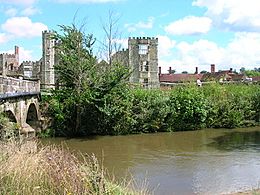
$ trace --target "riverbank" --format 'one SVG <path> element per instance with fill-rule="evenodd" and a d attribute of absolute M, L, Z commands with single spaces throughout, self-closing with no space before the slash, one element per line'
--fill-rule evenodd
<path fill-rule="evenodd" d="M 58 137 L 73 137 L 77 136 L 80 137 L 88 135 L 120 135 L 146 133 L 196 130 L 204 128 L 226 128 L 249 127 L 259 125 L 260 119 L 260 89 L 258 85 L 233 84 L 228 85 L 212 84 L 207 85 L 200 88 L 191 84 L 186 86 L 178 86 L 172 89 L 166 90 L 161 90 L 157 89 L 151 90 L 140 89 L 125 87 L 119 89 L 112 94 L 109 94 L 99 99 L 90 100 L 82 103 L 82 111 L 77 114 L 76 103 L 59 91 L 54 92 L 52 96 L 42 97 L 48 108 L 44 114 L 52 119 L 52 131 L 48 131 Z M 76 125 L 77 117 L 81 119 L 78 122 L 78 129 L 75 129 Z"/>
<path fill-rule="evenodd" d="M 28 141 L 24 142 L 16 141 L 0 142 L 0 190 L 1 194 L 29 194 L 92 194 L 147 194 L 144 192 L 137 192 L 128 189 L 125 185 L 117 183 L 109 179 L 104 170 L 102 165 L 99 164 L 95 156 L 82 157 L 83 161 L 78 159 L 74 155 L 63 148 L 55 146 L 40 146 L 37 141 Z"/>

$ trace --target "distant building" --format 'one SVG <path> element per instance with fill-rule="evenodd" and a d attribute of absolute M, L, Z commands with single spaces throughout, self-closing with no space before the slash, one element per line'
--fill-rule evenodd
<path fill-rule="evenodd" d="M 128 38 L 128 49 L 120 51 L 113 55 L 113 61 L 119 62 L 124 65 L 128 66 L 132 72 L 129 81 L 135 84 L 140 84 L 147 88 L 155 88 L 159 87 L 158 66 L 158 38 L 150 37 L 142 37 L 144 38 L 139 37 L 135 38 Z"/>
<path fill-rule="evenodd" d="M 19 62 L 19 47 L 15 45 L 14 54 L 8 54 L 6 53 L 0 54 L 0 71 L 3 76 L 18 74 Z"/>
<path fill-rule="evenodd" d="M 159 76 L 160 86 L 162 86 L 163 87 L 172 85 L 177 84 L 190 82 L 194 82 L 195 83 L 198 79 L 201 80 L 203 76 L 203 74 L 199 74 L 198 71 L 198 67 L 196 67 L 195 72 L 194 74 L 188 74 L 190 73 L 185 74 L 181 73 L 181 74 L 176 73 L 172 73 L 172 69 L 173 68 L 169 67 L 169 73 L 167 74 L 162 74 L 161 71 L 161 67 L 159 67 Z"/>

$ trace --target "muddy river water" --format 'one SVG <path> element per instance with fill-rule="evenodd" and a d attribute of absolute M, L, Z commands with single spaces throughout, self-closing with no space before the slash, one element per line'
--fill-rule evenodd
<path fill-rule="evenodd" d="M 260 187 L 260 127 L 241 129 L 232 130 L 228 129 L 208 129 L 196 131 L 135 135 L 119 136 L 102 136 L 73 139 L 67 139 L 59 138 L 42 140 L 46 143 L 56 144 L 65 143 L 68 148 L 74 151 L 89 154 L 94 153 L 100 161 L 102 160 L 105 168 L 119 180 L 127 175 L 131 175 L 136 182 L 138 187 L 142 188 L 142 185 L 146 185 L 153 194 L 176 194 L 180 195 L 191 194 L 222 194 L 246 190 Z"/>

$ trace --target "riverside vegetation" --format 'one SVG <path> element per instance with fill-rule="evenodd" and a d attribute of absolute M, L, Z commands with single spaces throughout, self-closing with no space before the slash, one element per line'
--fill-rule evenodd
<path fill-rule="evenodd" d="M 0 142 L 0 195 L 11 194 L 21 195 L 26 194 L 40 194 L 44 195 L 55 194 L 65 194 L 69 195 L 76 194 L 96 194 L 94 195 L 103 194 L 127 194 L 131 195 L 144 194 L 148 194 L 148 191 L 144 188 L 138 192 L 130 189 L 135 187 L 133 181 L 126 183 L 119 183 L 110 178 L 102 166 L 101 167 L 94 155 L 88 156 L 83 155 L 79 158 L 67 150 L 62 147 L 52 146 L 43 146 L 35 140 L 23 141 L 17 138 L 13 132 L 18 131 L 16 126 L 9 122 L 7 118 L 1 115 L 0 120 L 1 141 Z"/>
<path fill-rule="evenodd" d="M 60 89 L 52 91 L 52 95 L 43 97 L 45 109 L 47 107 L 45 114 L 53 119 L 52 130 L 48 131 L 49 135 L 62 136 L 82 136 L 94 134 L 103 135 L 116 135 L 165 131 L 195 130 L 202 128 L 231 128 L 257 125 L 260 120 L 260 89 L 258 85 L 233 84 L 226 85 L 214 84 L 209 84 L 200 88 L 193 84 L 177 87 L 171 90 L 147 90 L 133 86 L 128 84 L 128 78 L 131 73 L 126 66 L 116 63 L 111 59 L 109 64 L 101 65 L 91 51 L 95 41 L 92 35 L 86 35 L 73 25 L 71 26 L 61 26 L 61 33 L 55 33 L 54 37 L 59 43 L 56 48 L 59 62 L 55 67 L 61 85 Z"/>
<path fill-rule="evenodd" d="M 155 90 L 133 89 L 126 85 L 122 88 L 118 89 L 112 93 L 106 95 L 99 101 L 97 106 L 93 101 L 86 102 L 83 106 L 81 128 L 81 134 L 86 135 L 90 134 L 113 135 L 170 131 L 175 131 L 194 130 L 204 128 L 231 128 L 253 126 L 258 125 L 260 120 L 260 90 L 259 85 L 229 84 L 231 85 L 210 84 L 199 88 L 197 86 L 191 85 L 183 87 L 177 87 L 171 90 Z M 73 121 L 73 102 L 66 99 L 60 102 L 61 95 L 56 93 L 54 97 L 48 97 L 49 107 L 48 113 L 53 117 L 53 125 L 55 135 L 62 136 L 67 136 L 76 135 L 75 129 L 70 122 Z"/>

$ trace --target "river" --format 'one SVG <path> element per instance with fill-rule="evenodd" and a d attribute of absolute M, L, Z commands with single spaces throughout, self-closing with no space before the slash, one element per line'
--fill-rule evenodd
<path fill-rule="evenodd" d="M 63 143 L 71 150 L 89 154 L 94 153 L 107 169 L 110 174 L 114 174 L 117 179 L 124 178 L 130 174 L 136 180 L 137 186 L 141 188 L 144 182 L 153 194 L 176 194 L 180 195 L 193 194 L 221 194 L 247 190 L 260 187 L 260 127 L 253 128 L 231 130 L 229 129 L 209 129 L 197 131 L 178 132 L 135 135 L 119 136 L 102 136 L 72 139 L 67 139 L 59 138 L 42 140 L 45 143 L 59 144 Z"/>

